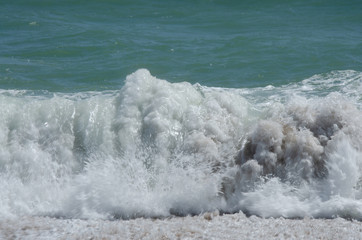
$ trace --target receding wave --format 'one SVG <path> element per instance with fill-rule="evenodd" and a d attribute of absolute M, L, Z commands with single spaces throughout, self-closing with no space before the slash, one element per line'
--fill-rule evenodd
<path fill-rule="evenodd" d="M 73 218 L 112 218 L 163 217 L 173 215 L 185 215 L 217 210 L 228 213 L 240 211 L 264 217 L 339 217 L 362 219 L 362 180 L 361 176 L 362 156 L 362 111 L 362 74 L 354 71 L 336 71 L 326 75 L 317 75 L 298 83 L 285 86 L 248 89 L 231 89 L 213 88 L 185 83 L 171 83 L 153 77 L 147 70 L 141 69 L 128 76 L 120 91 L 78 93 L 74 94 L 36 94 L 25 91 L 14 91 L 4 90 L 0 92 L 0 212 L 3 217 L 31 215 Z"/>

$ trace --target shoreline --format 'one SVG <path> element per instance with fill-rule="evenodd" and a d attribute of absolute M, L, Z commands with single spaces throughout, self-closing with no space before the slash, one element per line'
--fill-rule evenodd
<path fill-rule="evenodd" d="M 0 239 L 6 239 L 121 239 L 362 239 L 362 222 L 352 220 L 352 221 L 340 218 L 330 219 L 315 219 L 311 218 L 297 219 L 271 218 L 262 218 L 254 216 L 247 217 L 242 213 L 219 215 L 217 212 L 194 216 L 178 217 L 173 217 L 161 219 L 140 218 L 129 220 L 108 220 L 92 219 L 88 220 L 76 219 L 61 219 L 46 217 L 21 217 L 13 219 L 0 219 Z"/>

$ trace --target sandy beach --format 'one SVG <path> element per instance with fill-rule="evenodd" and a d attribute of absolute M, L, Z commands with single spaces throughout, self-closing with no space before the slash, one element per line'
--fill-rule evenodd
<path fill-rule="evenodd" d="M 165 219 L 146 219 L 142 218 L 130 220 L 119 220 L 115 221 L 101 220 L 59 219 L 44 217 L 26 217 L 0 221 L 0 238 L 3 239 L 362 239 L 362 223 L 357 221 L 351 221 L 340 218 L 332 219 L 309 219 L 311 218 L 297 219 L 271 218 L 265 219 L 253 216 L 247 217 L 242 213 L 220 215 L 216 212 L 197 216 L 177 217 L 173 217 Z"/>

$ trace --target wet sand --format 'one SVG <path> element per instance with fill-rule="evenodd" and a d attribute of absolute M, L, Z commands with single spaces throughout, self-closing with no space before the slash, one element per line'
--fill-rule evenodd
<path fill-rule="evenodd" d="M 271 218 L 265 219 L 253 216 L 247 217 L 242 213 L 222 215 L 216 213 L 207 213 L 197 216 L 177 217 L 173 217 L 165 219 L 148 219 L 116 220 L 117 221 L 101 220 L 59 219 L 44 217 L 27 217 L 12 219 L 0 220 L 0 239 L 362 239 L 362 222 L 356 221 L 350 221 L 342 218 L 328 219 L 309 219 L 311 218 L 297 219 Z"/>

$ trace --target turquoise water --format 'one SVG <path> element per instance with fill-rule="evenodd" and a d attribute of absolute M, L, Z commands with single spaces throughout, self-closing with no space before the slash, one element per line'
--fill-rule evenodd
<path fill-rule="evenodd" d="M 105 219 L 182 216 L 217 211 L 231 213 L 242 211 L 246 214 L 267 217 L 301 218 L 305 217 L 362 219 L 362 1 L 356 1 L 113 1 L 24 1 L 0 1 L 0 219 L 33 216 L 42 216 L 62 218 Z"/>
<path fill-rule="evenodd" d="M 187 1 L 23 1 L 16 1 L 1 1 L 0 9 L 0 89 L 22 89 L 45 90 L 56 92 L 74 92 L 92 90 L 119 89 L 128 75 L 140 68 L 145 68 L 159 78 L 174 82 L 188 82 L 211 86 L 239 88 L 282 84 L 300 81 L 316 74 L 328 73 L 334 70 L 349 70 L 362 71 L 362 1 L 213 1 L 209 0 Z"/>

